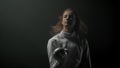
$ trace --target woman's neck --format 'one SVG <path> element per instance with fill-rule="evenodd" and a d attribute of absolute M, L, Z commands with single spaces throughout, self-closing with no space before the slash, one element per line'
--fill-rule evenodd
<path fill-rule="evenodd" d="M 74 31 L 72 30 L 68 30 L 68 28 L 67 27 L 63 27 L 63 31 L 65 32 L 72 33 Z"/>
<path fill-rule="evenodd" d="M 63 27 L 63 31 L 66 32 L 68 32 L 68 29 L 65 27 Z"/>

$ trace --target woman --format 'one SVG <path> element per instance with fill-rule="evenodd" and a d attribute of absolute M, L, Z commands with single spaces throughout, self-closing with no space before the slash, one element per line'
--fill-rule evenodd
<path fill-rule="evenodd" d="M 90 54 L 89 49 L 88 43 L 85 37 L 86 32 L 86 28 L 84 24 L 81 22 L 79 20 L 77 13 L 72 9 L 66 9 L 63 14 L 60 21 L 54 26 L 53 25 L 53 30 L 54 36 L 48 40 L 47 50 L 48 54 L 49 61 L 50 65 L 50 68 L 91 68 Z"/>

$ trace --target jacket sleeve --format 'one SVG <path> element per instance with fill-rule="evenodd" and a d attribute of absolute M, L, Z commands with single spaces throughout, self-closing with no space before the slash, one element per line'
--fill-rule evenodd
<path fill-rule="evenodd" d="M 48 56 L 50 67 L 51 68 L 60 68 L 60 65 L 59 61 L 55 59 L 53 54 L 54 50 L 58 47 L 57 42 L 56 40 L 51 39 L 48 41 L 47 48 Z"/>
<path fill-rule="evenodd" d="M 83 46 L 85 46 L 83 52 L 82 60 L 80 66 L 80 68 L 92 68 L 91 64 L 90 53 L 88 42 L 89 41 L 85 40 L 84 39 Z"/>

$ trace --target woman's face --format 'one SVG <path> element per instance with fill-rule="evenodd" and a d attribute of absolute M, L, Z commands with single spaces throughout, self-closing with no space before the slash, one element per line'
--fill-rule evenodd
<path fill-rule="evenodd" d="M 68 10 L 63 13 L 62 23 L 63 27 L 64 27 L 68 30 L 72 30 L 74 28 L 75 24 L 75 14 L 72 12 L 74 11 Z"/>

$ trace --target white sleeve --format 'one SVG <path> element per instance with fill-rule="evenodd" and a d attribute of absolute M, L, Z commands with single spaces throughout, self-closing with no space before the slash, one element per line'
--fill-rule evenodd
<path fill-rule="evenodd" d="M 88 41 L 85 39 L 84 42 L 84 46 L 85 46 L 83 54 L 83 59 L 82 57 L 83 63 L 83 68 L 85 66 L 86 67 L 87 65 L 87 68 L 92 68 L 91 63 L 90 53 Z"/>
<path fill-rule="evenodd" d="M 48 41 L 47 48 L 48 55 L 50 66 L 50 68 L 56 68 L 57 67 L 58 68 L 59 64 L 59 62 L 53 57 L 53 53 L 54 51 L 58 46 L 57 45 L 57 41 L 55 39 L 51 39 Z"/>

